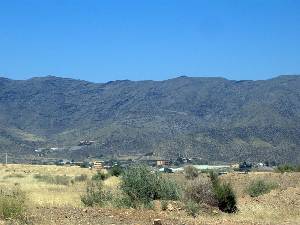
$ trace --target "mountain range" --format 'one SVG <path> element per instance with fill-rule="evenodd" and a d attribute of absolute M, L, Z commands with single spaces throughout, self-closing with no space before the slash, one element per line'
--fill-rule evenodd
<path fill-rule="evenodd" d="M 64 157 L 76 157 L 80 158 L 113 155 L 134 155 L 152 152 L 159 156 L 170 158 L 180 156 L 197 157 L 209 162 L 214 161 L 230 162 L 245 161 L 270 161 L 294 163 L 300 163 L 300 75 L 286 75 L 266 80 L 243 80 L 237 81 L 216 77 L 190 77 L 182 76 L 177 78 L 161 81 L 138 81 L 120 80 L 103 83 L 96 83 L 52 76 L 31 78 L 27 80 L 13 80 L 5 78 L 0 78 L 0 153 L 8 152 L 10 156 L 18 159 L 29 156 L 35 157 L 34 149 L 52 147 L 67 149 L 71 146 L 76 146 L 82 140 L 94 140 L 94 144 L 75 153 L 69 150 L 63 151 Z"/>

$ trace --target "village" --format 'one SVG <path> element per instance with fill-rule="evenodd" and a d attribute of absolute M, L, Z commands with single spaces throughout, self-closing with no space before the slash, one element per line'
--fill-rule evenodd
<path fill-rule="evenodd" d="M 249 162 L 245 161 L 239 162 L 210 162 L 199 157 L 190 157 L 178 155 L 177 157 L 162 157 L 153 152 L 143 154 L 116 156 L 110 157 L 104 156 L 99 158 L 97 157 L 88 158 L 82 161 L 77 161 L 73 159 L 68 159 L 64 158 L 56 160 L 52 160 L 32 163 L 33 164 L 44 164 L 62 166 L 78 166 L 84 168 L 97 169 L 95 170 L 106 169 L 110 169 L 115 166 L 118 166 L 122 168 L 127 168 L 132 165 L 139 164 L 150 166 L 155 171 L 169 173 L 182 172 L 186 166 L 192 166 L 201 171 L 217 170 L 221 173 L 226 173 L 235 171 L 244 172 L 257 171 L 268 172 L 272 172 L 278 164 L 274 161 L 270 162 L 269 161 L 261 162 Z M 67 148 L 52 147 L 48 148 L 39 148 L 35 150 L 36 155 L 42 158 L 54 152 L 64 151 L 70 149 L 73 151 L 94 145 L 95 141 L 87 140 L 81 140 L 77 145 Z"/>
<path fill-rule="evenodd" d="M 179 157 L 175 159 L 168 159 L 160 157 L 150 156 L 142 156 L 134 160 L 130 159 L 126 160 L 119 159 L 101 160 L 96 159 L 89 161 L 78 162 L 73 160 L 63 159 L 56 161 L 54 165 L 61 166 L 78 166 L 82 168 L 87 168 L 97 170 L 105 169 L 108 170 L 115 166 L 125 169 L 133 165 L 142 164 L 151 167 L 153 171 L 156 171 L 164 173 L 170 173 L 183 172 L 185 166 L 191 166 L 195 167 L 198 171 L 209 171 L 213 170 L 217 171 L 221 174 L 225 174 L 231 172 L 239 172 L 246 173 L 251 171 L 262 172 L 271 172 L 275 170 L 276 165 L 268 163 L 269 162 L 249 163 L 245 162 L 237 163 L 210 164 L 196 164 L 195 162 L 200 161 L 196 158 Z"/>

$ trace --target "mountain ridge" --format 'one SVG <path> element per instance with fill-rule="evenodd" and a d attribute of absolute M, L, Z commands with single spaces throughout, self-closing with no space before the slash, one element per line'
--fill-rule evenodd
<path fill-rule="evenodd" d="M 96 139 L 96 144 L 90 148 L 91 155 L 96 154 L 133 154 L 153 151 L 160 155 L 171 156 L 183 154 L 191 156 L 198 156 L 207 160 L 231 161 L 246 160 L 258 161 L 267 160 L 294 162 L 300 162 L 299 150 L 300 118 L 300 75 L 286 75 L 266 80 L 249 81 L 245 80 L 236 81 L 218 77 L 209 78 L 189 77 L 183 76 L 162 81 L 131 81 L 127 80 L 96 83 L 68 78 L 61 78 L 53 76 L 37 77 L 26 80 L 15 80 L 0 78 L 0 152 L 8 150 L 13 154 L 33 154 L 33 149 L 39 146 L 68 145 L 76 145 L 80 139 Z M 32 137 L 33 141 L 27 138 Z"/>
<path fill-rule="evenodd" d="M 270 80 L 284 78 L 282 79 L 291 78 L 296 78 L 300 76 L 300 74 L 281 74 L 283 75 L 278 75 L 267 79 L 251 80 L 252 79 L 241 80 L 229 79 L 225 77 L 219 76 L 202 76 L 204 77 L 198 76 L 192 76 L 182 75 L 175 77 L 170 78 L 163 80 L 131 80 L 127 79 L 119 80 L 111 80 L 104 82 L 97 82 L 89 81 L 82 79 L 66 77 L 62 77 L 53 75 L 38 76 L 34 76 L 26 79 L 16 79 L 8 78 L 3 75 L 0 75 L 0 80 L 17 81 L 25 81 L 37 79 L 40 80 L 55 79 L 59 79 L 77 81 L 81 81 L 96 84 L 105 84 L 115 82 L 125 81 L 134 82 L 143 82 L 147 81 L 160 82 L 172 80 L 177 79 L 187 78 L 190 79 L 204 79 L 202 80 L 209 79 L 221 79 L 229 81 L 239 82 L 248 81 L 254 81 L 252 82 L 259 81 L 268 81 Z"/>

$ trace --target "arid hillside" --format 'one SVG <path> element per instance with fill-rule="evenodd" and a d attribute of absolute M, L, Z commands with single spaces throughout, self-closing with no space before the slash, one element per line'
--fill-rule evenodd
<path fill-rule="evenodd" d="M 0 78 L 0 151 L 9 153 L 14 160 L 20 162 L 26 155 L 34 156 L 34 149 L 46 147 L 63 148 L 62 152 L 47 157 L 84 159 L 89 156 L 114 155 L 134 155 L 138 153 L 154 152 L 161 156 L 174 157 L 181 155 L 192 157 L 196 156 L 208 161 L 275 161 L 279 163 L 289 162 L 300 163 L 300 154 L 298 150 L 300 146 L 300 76 L 294 76 L 280 76 L 272 79 L 255 81 L 235 81 L 222 78 L 201 78 L 183 77 L 162 81 L 114 81 L 102 84 L 50 76 L 23 80 L 13 80 Z M 77 145 L 82 140 L 92 140 L 96 142 L 88 148 L 74 153 L 71 147 Z"/>

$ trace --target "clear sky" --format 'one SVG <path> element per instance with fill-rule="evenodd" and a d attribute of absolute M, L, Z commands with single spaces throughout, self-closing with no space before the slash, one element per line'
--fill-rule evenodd
<path fill-rule="evenodd" d="M 300 0 L 158 0 L 33 0 L 0 0 L 0 76 L 16 79 L 24 79 L 35 76 L 51 75 L 76 78 L 97 82 L 103 82 L 119 79 L 142 80 L 146 79 L 161 80 L 183 75 L 190 76 L 220 76 L 230 79 L 266 79 L 282 74 L 300 74 Z"/>

